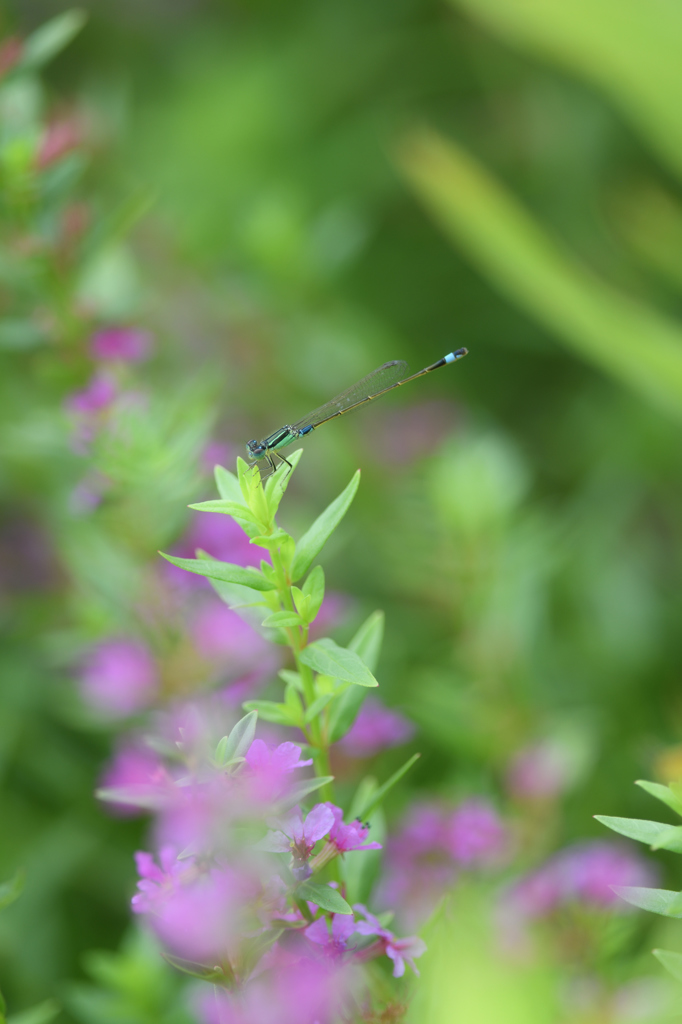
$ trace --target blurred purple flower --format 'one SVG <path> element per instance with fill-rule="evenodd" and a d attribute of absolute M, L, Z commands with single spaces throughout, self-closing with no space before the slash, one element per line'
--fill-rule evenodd
<path fill-rule="evenodd" d="M 131 327 L 112 327 L 98 331 L 92 336 L 90 346 L 91 354 L 95 360 L 105 362 L 119 361 L 124 362 L 138 362 L 146 359 L 150 355 L 153 341 L 151 333 L 142 329 Z"/>
<path fill-rule="evenodd" d="M 312 759 L 301 760 L 301 747 L 288 741 L 272 749 L 262 739 L 255 739 L 244 757 L 251 773 L 247 777 L 254 799 L 260 802 L 277 799 L 285 790 L 288 784 L 290 775 L 295 769 L 312 765 Z"/>
<path fill-rule="evenodd" d="M 339 853 L 349 852 L 354 850 L 381 849 L 381 845 L 377 842 L 364 843 L 369 831 L 369 826 L 365 826 L 357 819 L 349 824 L 343 824 L 343 810 L 327 801 L 326 805 L 333 814 L 334 822 L 329 833 L 328 841 L 334 845 Z"/>
<path fill-rule="evenodd" d="M 355 929 L 360 935 L 376 935 L 383 947 L 383 952 L 394 962 L 393 973 L 394 978 L 404 976 L 406 962 L 410 967 L 418 977 L 419 972 L 414 963 L 414 959 L 420 957 L 425 952 L 427 947 L 423 940 L 415 936 L 399 939 L 390 931 L 382 926 L 380 921 L 361 904 L 355 904 L 353 909 L 365 916 L 365 921 L 356 922 Z"/>
<path fill-rule="evenodd" d="M 353 914 L 332 914 L 330 928 L 326 917 L 321 917 L 305 929 L 304 933 L 310 941 L 322 947 L 326 955 L 337 959 L 347 950 L 350 937 L 357 930 Z"/>
<path fill-rule="evenodd" d="M 137 882 L 138 893 L 130 900 L 134 913 L 154 913 L 161 909 L 162 904 L 181 887 L 183 880 L 194 877 L 196 873 L 192 859 L 178 861 L 176 848 L 167 845 L 159 851 L 159 865 L 155 862 L 152 854 L 140 850 L 134 854 L 137 870 L 141 880 Z"/>
<path fill-rule="evenodd" d="M 218 598 L 211 596 L 198 605 L 190 623 L 190 635 L 199 654 L 208 661 L 224 663 L 232 670 L 230 674 L 237 674 L 251 667 L 264 657 L 270 666 L 272 659 L 268 657 L 270 647 L 261 635 L 241 618 Z"/>
<path fill-rule="evenodd" d="M 509 892 L 506 902 L 519 915 L 526 918 L 544 917 L 560 906 L 576 902 L 591 906 L 602 907 L 619 905 L 619 899 L 612 886 L 649 886 L 656 882 L 656 874 L 652 867 L 634 851 L 622 844 L 605 841 L 592 841 L 573 845 L 556 854 L 537 870 L 522 878 Z"/>
<path fill-rule="evenodd" d="M 508 840 L 507 832 L 495 810 L 483 801 L 473 799 L 464 802 L 454 810 L 446 824 L 445 833 L 445 840 L 448 851 L 457 864 L 468 867 L 488 864 L 498 860 L 504 855 Z"/>
<path fill-rule="evenodd" d="M 157 867 L 150 854 L 138 853 L 136 859 L 141 880 L 138 884 L 139 894 L 133 898 L 132 904 L 134 912 L 149 914 L 149 922 L 164 943 L 174 952 L 182 956 L 200 961 L 226 956 L 234 939 L 244 928 L 243 914 L 246 903 L 255 893 L 253 882 L 249 877 L 225 866 L 215 867 L 207 872 L 199 872 L 192 858 L 173 861 L 174 850 L 167 848 L 161 854 L 161 868 Z"/>
<path fill-rule="evenodd" d="M 354 987 L 354 977 L 346 968 L 336 969 L 330 960 L 326 965 L 317 960 L 301 959 L 278 970 L 269 971 L 251 981 L 237 996 L 217 987 L 211 995 L 201 996 L 198 1002 L 199 1017 L 207 1024 L 331 1024 L 339 1019 L 347 1006 Z"/>
<path fill-rule="evenodd" d="M 571 782 L 570 772 L 565 751 L 555 743 L 544 741 L 521 750 L 513 759 L 507 770 L 506 783 L 511 794 L 519 799 L 552 799 L 564 792 Z"/>
<path fill-rule="evenodd" d="M 109 407 L 116 397 L 117 391 L 115 382 L 106 374 L 96 373 L 85 388 L 70 395 L 66 401 L 67 408 L 74 413 L 84 415 L 90 415 L 98 413 Z"/>
<path fill-rule="evenodd" d="M 352 727 L 343 739 L 339 741 L 338 747 L 348 756 L 355 758 L 367 758 L 373 756 L 381 750 L 403 744 L 413 737 L 416 728 L 411 722 L 397 711 L 387 708 L 373 697 L 367 697 L 364 702 Z"/>
<path fill-rule="evenodd" d="M 158 689 L 158 677 L 155 662 L 149 650 L 138 641 L 122 639 L 105 641 L 88 653 L 80 675 L 80 687 L 83 698 L 94 710 L 112 717 L 125 717 L 147 707 L 153 701 Z"/>
<path fill-rule="evenodd" d="M 127 745 L 118 750 L 105 769 L 100 784 L 102 789 L 124 791 L 130 787 L 131 797 L 156 786 L 161 780 L 166 778 L 165 768 L 155 753 L 148 749 Z M 145 813 L 145 808 L 134 802 L 128 803 L 123 799 L 107 801 L 107 805 L 113 813 L 124 816 L 133 816 Z"/>

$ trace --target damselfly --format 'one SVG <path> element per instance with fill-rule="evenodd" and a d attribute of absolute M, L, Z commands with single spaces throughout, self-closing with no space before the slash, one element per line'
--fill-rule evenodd
<path fill-rule="evenodd" d="M 248 457 L 256 461 L 266 459 L 272 472 L 276 470 L 273 455 L 291 467 L 290 463 L 280 452 L 300 438 L 305 436 L 321 425 L 432 371 L 462 358 L 468 354 L 467 348 L 460 348 L 414 374 L 406 376 L 409 370 L 407 362 L 398 360 L 385 363 L 345 390 L 294 424 L 284 425 L 272 434 L 260 441 L 253 439 L 247 442 Z"/>

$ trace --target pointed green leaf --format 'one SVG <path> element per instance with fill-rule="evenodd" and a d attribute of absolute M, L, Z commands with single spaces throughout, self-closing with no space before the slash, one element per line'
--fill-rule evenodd
<path fill-rule="evenodd" d="M 359 819 L 364 808 L 370 804 L 371 800 L 378 788 L 378 780 L 373 776 L 365 776 L 359 784 L 353 797 L 349 811 L 349 819 L 352 821 Z"/>
<path fill-rule="evenodd" d="M 363 819 L 371 814 L 374 809 L 381 803 L 388 793 L 407 772 L 419 758 L 421 755 L 417 752 L 406 762 L 381 786 L 372 793 L 368 798 L 366 804 L 357 811 L 357 816 Z"/>
<path fill-rule="evenodd" d="M 354 652 L 339 646 L 332 640 L 328 638 L 324 638 L 305 647 L 299 656 L 300 661 L 317 672 L 350 683 L 365 687 L 375 687 L 379 685 L 377 681 L 359 656 Z"/>
<path fill-rule="evenodd" d="M 87 12 L 81 9 L 74 8 L 56 16 L 43 24 L 26 38 L 24 44 L 20 65 L 21 69 L 35 71 L 57 56 L 60 51 L 64 49 L 81 30 L 87 21 Z"/>
<path fill-rule="evenodd" d="M 270 514 L 273 518 L 276 514 L 277 510 L 295 469 L 303 453 L 303 449 L 298 449 L 288 456 L 288 460 L 292 467 L 291 471 L 285 463 L 280 464 L 276 472 L 270 475 L 267 480 L 265 486 L 265 495 L 269 506 Z"/>
<path fill-rule="evenodd" d="M 275 590 L 275 585 L 266 580 L 263 575 L 253 568 L 240 566 L 207 558 L 196 559 L 182 558 L 159 552 L 163 558 L 182 569 L 219 581 L 248 587 L 253 590 L 262 591 Z"/>
<path fill-rule="evenodd" d="M 671 832 L 671 826 L 654 821 L 595 815 L 595 819 L 614 831 L 627 837 L 653 846 L 657 844 L 662 834 Z"/>
<path fill-rule="evenodd" d="M 238 478 L 230 471 L 219 465 L 215 465 L 214 474 L 217 489 L 222 499 L 227 501 L 231 501 L 239 504 L 243 504 L 243 497 Z"/>
<path fill-rule="evenodd" d="M 277 724 L 292 726 L 297 726 L 297 721 L 291 717 L 290 709 L 284 704 L 266 700 L 251 700 L 243 703 L 244 709 L 248 711 L 256 711 L 261 719 Z"/>
<path fill-rule="evenodd" d="M 631 904 L 642 909 L 665 916 L 676 917 L 682 917 L 682 905 L 680 905 L 680 893 L 672 891 L 642 887 L 619 886 L 613 885 L 612 889 L 617 895 Z"/>
<path fill-rule="evenodd" d="M 303 621 L 300 615 L 294 612 L 286 611 L 279 611 L 270 615 L 263 621 L 262 626 L 269 628 L 283 628 L 303 625 Z"/>
<path fill-rule="evenodd" d="M 682 815 L 682 802 L 669 787 L 661 784 L 644 780 L 637 780 L 635 784 L 642 788 L 648 793 L 664 803 L 679 815 Z"/>
<path fill-rule="evenodd" d="M 309 599 L 307 618 L 308 623 L 314 621 L 320 609 L 325 593 L 325 576 L 322 568 L 319 564 L 309 573 L 302 587 L 302 593 Z"/>
<path fill-rule="evenodd" d="M 240 502 L 218 499 L 220 500 L 212 500 L 191 504 L 188 507 L 194 510 L 228 515 L 232 517 L 240 518 L 246 520 L 256 523 L 257 521 L 250 509 Z"/>
<path fill-rule="evenodd" d="M 12 878 L 0 885 L 0 909 L 7 907 L 18 899 L 23 890 L 25 882 L 25 869 L 18 869 L 15 873 Z"/>
<path fill-rule="evenodd" d="M 669 826 L 660 833 L 656 841 L 650 845 L 653 850 L 665 849 L 677 853 L 682 853 L 682 826 Z"/>
<path fill-rule="evenodd" d="M 277 549 L 283 546 L 287 541 L 291 540 L 290 536 L 283 529 L 279 529 L 269 534 L 260 534 L 250 538 L 250 543 L 270 550 Z"/>
<path fill-rule="evenodd" d="M 306 900 L 329 912 L 347 915 L 353 913 L 352 909 L 336 889 L 332 888 L 328 885 L 306 881 L 299 885 L 296 891 L 296 896 Z"/>
<path fill-rule="evenodd" d="M 358 654 L 369 669 L 374 673 L 378 662 L 382 644 L 384 632 L 385 616 L 383 611 L 377 610 L 368 617 L 358 630 L 347 647 Z"/>
<path fill-rule="evenodd" d="M 675 952 L 659 949 L 653 949 L 653 954 L 671 975 L 678 981 L 682 981 L 682 954 Z"/>
<path fill-rule="evenodd" d="M 349 685 L 339 696 L 330 712 L 328 730 L 329 743 L 334 743 L 343 738 L 352 726 L 367 695 L 367 688 Z"/>
<path fill-rule="evenodd" d="M 360 470 L 358 470 L 345 490 L 328 507 L 315 521 L 297 544 L 296 552 L 291 569 L 291 577 L 294 582 L 301 578 L 308 570 L 331 534 L 336 528 L 348 509 L 356 493 L 360 479 Z"/>
<path fill-rule="evenodd" d="M 258 715 L 256 711 L 251 711 L 239 720 L 228 735 L 220 740 L 216 749 L 215 760 L 218 765 L 225 765 L 235 757 L 244 757 L 254 739 Z"/>

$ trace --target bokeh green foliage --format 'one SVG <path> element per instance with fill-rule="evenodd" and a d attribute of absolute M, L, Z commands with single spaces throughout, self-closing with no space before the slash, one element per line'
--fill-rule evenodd
<path fill-rule="evenodd" d="M 357 605 L 338 637 L 344 643 L 376 606 L 387 613 L 381 694 L 417 720 L 422 759 L 387 806 L 391 821 L 413 797 L 503 793 L 504 768 L 513 752 L 540 735 L 568 735 L 576 759 L 576 784 L 557 813 L 538 823 L 523 856 L 529 865 L 557 845 L 597 832 L 593 812 L 640 815 L 645 805 L 629 781 L 655 773 L 661 751 L 680 744 L 679 675 L 680 470 L 680 124 L 679 12 L 664 1 L 534 3 L 506 0 L 316 3 L 300 0 L 283 11 L 272 4 L 178 6 L 87 4 L 88 27 L 46 71 L 51 96 L 74 96 L 98 128 L 90 157 L 76 151 L 49 181 L 37 221 L 50 241 L 64 201 L 88 197 L 97 227 L 65 274 L 49 274 L 49 261 L 2 259 L 1 492 L 3 523 L 36 522 L 53 553 L 47 578 L 27 591 L 14 581 L 3 604 L 1 749 L 4 769 L 2 878 L 27 865 L 27 892 L 0 920 L 0 975 L 14 1007 L 31 1006 L 80 972 L 84 949 L 115 946 L 124 932 L 139 825 L 105 819 L 90 796 L 114 737 L 84 722 L 71 686 L 73 665 L 87 643 L 112 632 L 135 631 L 155 551 L 180 535 L 186 502 L 213 494 L 196 467 L 208 431 L 235 446 L 296 418 L 386 359 L 408 357 L 415 369 L 462 343 L 472 351 L 466 362 L 314 435 L 290 493 L 287 530 L 312 520 L 361 464 L 365 474 L 353 513 L 328 545 L 327 587 L 352 594 Z M 92 516 L 73 518 L 68 501 L 86 466 L 69 448 L 63 398 L 86 381 L 87 365 L 45 337 L 45 323 L 58 322 L 57 336 L 80 353 L 91 325 L 74 312 L 84 295 L 100 317 L 140 318 L 158 332 L 160 355 L 143 373 L 149 411 L 129 410 L 128 431 L 98 440 L 87 465 L 113 482 L 108 499 Z M 154 957 L 135 941 L 88 964 L 106 998 L 81 989 L 68 1005 L 75 1019 L 100 1024 L 123 1012 L 118 994 Z M 45 98 L 32 71 L 25 94 L 23 133 L 8 140 L 2 193 L 22 217 Z M 176 1019 L 175 991 L 166 979 L 153 1009 L 126 1009 L 133 1020 Z M 14 4 L 14 23 L 25 32 L 42 20 L 40 6 Z M 404 752 L 388 752 L 375 770 L 383 778 L 400 765 Z M 412 405 L 437 423 L 422 438 Z M 547 1014 L 543 974 L 537 1019 Z M 57 317 L 34 316 L 47 304 Z"/>

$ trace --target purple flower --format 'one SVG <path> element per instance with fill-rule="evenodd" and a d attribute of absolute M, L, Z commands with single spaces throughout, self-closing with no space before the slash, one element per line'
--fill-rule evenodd
<path fill-rule="evenodd" d="M 329 842 L 334 845 L 339 853 L 349 852 L 355 850 L 374 850 L 383 848 L 378 842 L 364 843 L 369 831 L 369 826 L 365 826 L 357 819 L 349 824 L 344 824 L 342 809 L 328 802 L 325 806 L 329 808 L 333 815 L 334 821 L 328 837 Z"/>
<path fill-rule="evenodd" d="M 331 929 L 325 916 L 321 917 L 305 929 L 304 933 L 309 940 L 323 948 L 325 954 L 334 958 L 339 958 L 347 950 L 350 937 L 356 930 L 354 916 L 349 914 L 332 914 Z"/>
<path fill-rule="evenodd" d="M 399 939 L 391 932 L 383 927 L 380 921 L 361 904 L 356 904 L 353 909 L 365 916 L 365 921 L 356 922 L 355 929 L 359 934 L 377 936 L 382 946 L 382 951 L 394 962 L 393 977 L 400 977 L 404 975 L 406 962 L 416 974 L 420 975 L 413 961 L 423 954 L 427 948 L 423 940 L 415 936 Z"/>
<path fill-rule="evenodd" d="M 127 746 L 117 751 L 107 767 L 101 781 L 102 788 L 114 791 L 121 790 L 121 799 L 108 801 L 108 805 L 114 813 L 125 816 L 139 815 L 144 812 L 144 808 L 134 801 L 134 796 L 143 790 L 147 792 L 156 787 L 161 780 L 166 778 L 165 770 L 157 755 L 150 750 L 133 746 Z M 127 803 L 123 794 L 128 790 L 133 794 L 133 802 Z"/>
<path fill-rule="evenodd" d="M 413 724 L 397 711 L 387 708 L 374 698 L 367 696 L 352 727 L 338 745 L 346 756 L 357 758 L 365 758 L 373 756 L 381 750 L 405 743 L 414 735 L 415 729 Z"/>
<path fill-rule="evenodd" d="M 67 408 L 74 413 L 84 415 L 90 415 L 98 413 L 106 409 L 113 403 L 117 393 L 115 382 L 108 375 L 98 373 L 93 376 L 85 388 L 72 394 L 67 400 Z"/>
<path fill-rule="evenodd" d="M 90 346 L 92 355 L 95 360 L 106 362 L 114 361 L 127 362 L 138 362 L 146 359 L 150 355 L 152 344 L 152 337 L 150 332 L 132 327 L 113 327 L 98 331 L 92 337 Z"/>
<path fill-rule="evenodd" d="M 555 742 L 545 741 L 525 748 L 516 755 L 508 767 L 506 780 L 508 788 L 512 795 L 519 799 L 543 800 L 555 798 L 567 789 L 571 782 L 571 773 L 566 751 Z"/>
<path fill-rule="evenodd" d="M 354 977 L 347 968 L 338 969 L 331 960 L 324 964 L 318 959 L 299 961 L 265 973 L 248 983 L 238 995 L 217 988 L 210 996 L 201 994 L 198 1008 L 202 1020 L 207 1024 L 333 1024 L 348 1007 L 354 986 Z"/>
<path fill-rule="evenodd" d="M 243 917 L 248 900 L 255 894 L 253 884 L 249 878 L 225 866 L 201 873 L 191 859 L 180 861 L 174 858 L 174 852 L 170 847 L 161 852 L 161 868 L 157 867 L 150 854 L 142 853 L 135 854 L 141 880 L 138 884 L 139 894 L 133 898 L 132 904 L 134 912 L 149 914 L 149 922 L 161 939 L 171 950 L 184 957 L 201 961 L 225 956 L 245 925 Z"/>
<path fill-rule="evenodd" d="M 255 739 L 244 757 L 250 770 L 249 781 L 254 799 L 260 802 L 273 800 L 281 796 L 288 783 L 288 777 L 295 769 L 312 765 L 312 759 L 301 760 L 301 747 L 291 742 L 285 742 L 272 749 L 262 739 Z"/>
<path fill-rule="evenodd" d="M 269 646 L 257 632 L 219 599 L 212 597 L 201 602 L 194 613 L 189 627 L 191 636 L 198 653 L 206 660 L 222 664 L 230 670 L 230 675 L 239 675 L 265 658 L 270 669 Z"/>
<path fill-rule="evenodd" d="M 298 882 L 310 877 L 311 871 L 307 862 L 314 847 L 318 841 L 327 835 L 334 823 L 334 815 L 327 805 L 322 803 L 314 806 L 304 820 L 300 807 L 294 807 L 287 817 L 278 821 L 280 828 L 274 831 L 270 831 L 258 845 L 259 850 L 280 853 L 292 852 L 292 872 Z"/>
<path fill-rule="evenodd" d="M 655 882 L 655 874 L 648 863 L 623 844 L 606 841 L 577 843 L 559 852 L 538 869 L 519 881 L 508 894 L 507 903 L 515 908 L 517 914 L 527 918 L 545 917 L 560 906 L 576 902 L 586 905 L 600 907 L 617 905 L 619 901 L 613 890 L 613 886 L 647 886 Z"/>
<path fill-rule="evenodd" d="M 138 892 L 130 901 L 134 913 L 153 913 L 159 911 L 166 900 L 179 889 L 184 879 L 194 877 L 196 872 L 191 859 L 179 861 L 175 847 L 165 846 L 159 852 L 159 865 L 155 862 L 152 854 L 142 851 L 135 852 L 134 856 L 140 880 L 137 884 Z"/>
<path fill-rule="evenodd" d="M 465 866 L 482 865 L 498 860 L 505 850 L 507 843 L 507 833 L 499 817 L 492 807 L 480 800 L 470 800 L 461 804 L 452 814 L 446 826 L 445 840 L 448 850 L 456 863 Z"/>
<path fill-rule="evenodd" d="M 203 470 L 208 476 L 212 476 L 216 465 L 226 466 L 235 459 L 235 451 L 233 447 L 227 444 L 214 440 L 210 440 L 205 446 L 201 454 L 201 465 Z"/>
<path fill-rule="evenodd" d="M 120 639 L 105 641 L 92 650 L 86 659 L 80 677 L 81 692 L 84 699 L 94 710 L 112 717 L 125 717 L 147 707 L 154 699 L 158 686 L 158 677 L 155 662 L 147 648 L 137 641 Z"/>

